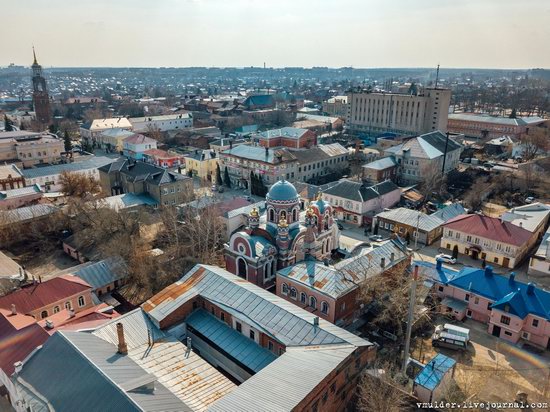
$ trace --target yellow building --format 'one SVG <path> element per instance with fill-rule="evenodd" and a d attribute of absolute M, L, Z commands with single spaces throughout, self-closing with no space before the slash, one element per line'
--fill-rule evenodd
<path fill-rule="evenodd" d="M 184 156 L 185 160 L 186 170 L 187 174 L 192 173 L 192 176 L 198 177 L 202 180 L 205 180 L 215 182 L 216 178 L 216 173 L 218 162 L 218 158 L 216 152 L 209 150 L 202 150 L 198 149 L 193 152 Z"/>

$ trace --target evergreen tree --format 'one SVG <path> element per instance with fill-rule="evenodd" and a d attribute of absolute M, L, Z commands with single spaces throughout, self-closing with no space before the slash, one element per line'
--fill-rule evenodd
<path fill-rule="evenodd" d="M 259 191 L 258 195 L 262 197 L 265 197 L 267 194 L 267 188 L 265 184 L 263 183 L 263 179 L 261 174 L 259 174 L 258 177 L 257 181 L 259 189 Z"/>
<path fill-rule="evenodd" d="M 4 115 L 4 130 L 7 131 L 12 131 L 14 130 L 12 121 L 6 116 L 8 115 Z"/>
<path fill-rule="evenodd" d="M 252 195 L 256 195 L 257 193 L 257 186 L 255 173 L 252 170 L 250 173 L 250 192 Z"/>
<path fill-rule="evenodd" d="M 517 116 L 517 112 L 516 108 L 513 108 L 510 115 L 509 114 L 509 118 L 511 118 L 515 119 Z"/>
<path fill-rule="evenodd" d="M 225 185 L 229 188 L 231 188 L 231 181 L 229 175 L 228 169 L 226 165 L 224 172 L 224 181 Z"/>
<path fill-rule="evenodd" d="M 64 133 L 64 147 L 66 152 L 70 152 L 72 149 L 72 142 L 69 135 L 68 131 L 66 130 Z"/>
<path fill-rule="evenodd" d="M 223 183 L 221 173 L 221 171 L 218 163 L 216 166 L 216 179 L 218 186 L 221 186 Z"/>

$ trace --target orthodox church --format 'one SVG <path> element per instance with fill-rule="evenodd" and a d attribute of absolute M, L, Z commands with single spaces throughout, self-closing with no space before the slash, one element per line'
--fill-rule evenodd
<path fill-rule="evenodd" d="M 304 260 L 316 260 L 323 261 L 329 258 L 332 250 L 338 248 L 339 231 L 333 216 L 333 208 L 329 203 L 319 198 L 309 204 L 304 213 L 301 209 L 300 198 L 294 186 L 286 180 L 281 180 L 272 185 L 266 197 L 266 213 L 262 217 L 254 207 L 248 215 L 248 224 L 246 229 L 234 233 L 225 247 L 225 261 L 227 270 L 257 285 L 267 289 L 274 286 L 276 271 Z"/>

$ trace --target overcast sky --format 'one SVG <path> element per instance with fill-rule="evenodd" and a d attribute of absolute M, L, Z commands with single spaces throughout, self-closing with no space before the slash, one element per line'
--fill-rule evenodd
<path fill-rule="evenodd" d="M 2 8 L 0 67 L 11 63 L 27 65 L 32 63 L 32 44 L 36 47 L 39 60 L 44 66 L 134 66 L 147 67 L 170 66 L 261 66 L 265 61 L 267 66 L 392 67 L 432 67 L 440 63 L 442 67 L 512 68 L 550 67 L 550 0 L 193 0 L 18 0 L 6 2 Z"/>

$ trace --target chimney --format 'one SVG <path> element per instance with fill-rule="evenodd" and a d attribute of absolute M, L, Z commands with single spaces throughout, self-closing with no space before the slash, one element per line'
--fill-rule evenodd
<path fill-rule="evenodd" d="M 313 318 L 313 323 L 314 327 L 318 327 L 319 325 L 319 317 L 317 316 Z"/>
<path fill-rule="evenodd" d="M 511 272 L 509 276 L 509 283 L 512 284 L 514 283 L 515 279 L 515 273 L 513 272 Z"/>
<path fill-rule="evenodd" d="M 116 324 L 117 328 L 118 340 L 118 351 L 116 351 L 120 354 L 125 355 L 129 352 L 128 351 L 124 336 L 124 331 L 123 324 L 119 322 L 119 323 Z"/>
<path fill-rule="evenodd" d="M 20 361 L 18 361 L 14 363 L 14 372 L 16 373 L 20 373 L 22 371 L 23 363 Z"/>
<path fill-rule="evenodd" d="M 17 315 L 17 310 L 15 304 L 12 304 L 11 307 L 11 314 L 13 315 Z"/>
<path fill-rule="evenodd" d="M 54 327 L 54 323 L 50 320 L 46 320 L 45 325 L 47 329 L 53 329 Z"/>
<path fill-rule="evenodd" d="M 385 267 L 385 257 L 382 257 L 380 261 L 380 265 L 382 269 L 383 268 Z"/>
<path fill-rule="evenodd" d="M 523 223 L 521 220 L 519 223 L 519 227 L 522 228 L 523 227 Z"/>
<path fill-rule="evenodd" d="M 529 295 L 533 295 L 534 293 L 535 285 L 531 282 L 529 282 L 527 286 L 527 294 Z"/>
<path fill-rule="evenodd" d="M 490 265 L 486 266 L 485 271 L 485 276 L 492 276 L 493 274 L 493 270 L 492 266 L 488 266 Z"/>
<path fill-rule="evenodd" d="M 391 252 L 390 256 L 390 260 L 393 262 L 395 258 L 395 253 L 393 252 Z"/>

